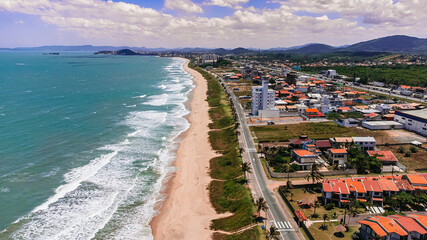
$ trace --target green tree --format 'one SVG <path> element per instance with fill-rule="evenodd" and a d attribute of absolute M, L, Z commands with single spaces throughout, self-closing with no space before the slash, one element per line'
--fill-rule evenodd
<path fill-rule="evenodd" d="M 279 240 L 280 233 L 276 227 L 272 226 L 267 231 L 268 239 L 271 240 Z"/>
<path fill-rule="evenodd" d="M 405 148 L 402 146 L 401 145 L 398 149 L 398 153 L 404 153 L 405 152 Z"/>
<path fill-rule="evenodd" d="M 267 202 L 263 199 L 265 198 L 260 197 L 258 200 L 257 199 L 255 204 L 257 207 L 258 216 L 260 219 L 260 214 L 261 210 L 264 211 L 268 209 L 268 207 Z"/>
<path fill-rule="evenodd" d="M 410 146 L 410 151 L 413 153 L 415 153 L 419 150 L 415 147 L 413 145 L 411 148 Z"/>
<path fill-rule="evenodd" d="M 252 173 L 251 166 L 250 162 L 243 162 L 241 166 L 241 168 L 243 172 L 245 178 L 246 180 L 246 173 Z"/>
<path fill-rule="evenodd" d="M 395 196 L 396 202 L 398 205 L 400 211 L 403 211 L 407 209 L 407 205 L 412 205 L 414 202 L 414 196 L 410 195 L 405 192 L 400 192 L 399 194 Z"/>
<path fill-rule="evenodd" d="M 323 179 L 323 175 L 324 174 L 320 173 L 319 168 L 320 167 L 317 163 L 313 163 L 312 167 L 310 171 L 306 176 L 307 181 L 310 181 L 310 178 L 313 184 L 316 182 L 321 181 L 319 180 Z"/>
<path fill-rule="evenodd" d="M 323 227 L 324 230 L 327 230 L 328 228 L 326 224 L 326 223 L 329 219 L 329 215 L 325 213 L 322 217 L 324 222 Z"/>
<path fill-rule="evenodd" d="M 315 218 L 318 217 L 318 214 L 316 214 L 316 210 L 319 206 L 320 208 L 320 202 L 316 200 L 313 204 L 314 210 L 314 212 L 312 216 Z"/>

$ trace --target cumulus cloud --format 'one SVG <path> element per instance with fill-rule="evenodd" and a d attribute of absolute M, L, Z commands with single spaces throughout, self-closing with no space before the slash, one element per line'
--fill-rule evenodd
<path fill-rule="evenodd" d="M 63 0 L 59 1 L 39 0 L 0 0 L 0 11 L 14 12 L 38 16 L 46 23 L 57 26 L 59 30 L 75 33 L 88 42 L 96 44 L 145 46 L 150 47 L 196 47 L 255 47 L 266 48 L 270 47 L 299 45 L 312 42 L 318 42 L 335 45 L 341 45 L 393 34 L 404 34 L 413 35 L 426 34 L 424 24 L 427 19 L 425 13 L 420 13 L 424 3 L 419 0 L 411 0 L 401 1 L 398 5 L 387 5 L 391 8 L 376 16 L 370 9 L 364 10 L 359 7 L 355 10 L 348 7 L 341 12 L 342 17 L 334 19 L 327 18 L 326 13 L 340 10 L 338 6 L 322 6 L 321 2 L 330 2 L 322 0 L 289 0 L 276 9 L 257 9 L 253 7 L 235 10 L 232 15 L 221 18 L 210 18 L 199 16 L 175 16 L 163 13 L 162 11 L 127 3 L 97 0 Z M 298 16 L 294 11 L 308 11 L 325 14 L 320 17 Z M 365 16 L 366 25 L 360 25 L 357 20 L 357 16 Z M 298 3 L 305 1 L 310 2 L 305 5 Z M 192 14 L 200 10 L 191 10 Z M 412 21 L 411 25 L 407 25 L 407 21 Z M 393 16 L 397 14 L 402 20 Z M 307 5 L 314 4 L 318 8 Z M 192 6 L 190 1 L 183 1 L 188 3 Z M 169 8 L 178 9 L 169 5 Z"/>
<path fill-rule="evenodd" d="M 241 9 L 241 8 L 240 4 L 246 3 L 250 0 L 209 0 L 211 1 L 204 3 L 207 5 L 212 5 L 224 7 L 234 8 Z"/>
<path fill-rule="evenodd" d="M 165 5 L 164 5 L 166 9 L 177 10 L 189 13 L 203 13 L 203 9 L 198 5 L 192 2 L 190 1 L 192 0 L 165 0 Z"/>

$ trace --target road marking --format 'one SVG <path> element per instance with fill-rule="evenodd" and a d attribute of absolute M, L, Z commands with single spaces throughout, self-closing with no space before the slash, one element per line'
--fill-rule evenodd
<path fill-rule="evenodd" d="M 277 228 L 278 228 L 279 231 L 285 229 L 293 229 L 292 225 L 289 223 L 291 222 L 285 221 L 282 222 L 280 221 L 276 222 L 273 222 L 273 225 Z"/>

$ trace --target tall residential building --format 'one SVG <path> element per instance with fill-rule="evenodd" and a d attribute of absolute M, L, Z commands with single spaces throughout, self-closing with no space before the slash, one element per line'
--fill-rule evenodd
<path fill-rule="evenodd" d="M 273 110 L 275 107 L 275 91 L 271 89 L 268 89 L 268 85 L 269 81 L 268 79 L 263 79 L 262 82 L 262 86 L 256 86 L 252 87 L 252 115 L 259 115 L 259 111 L 262 110 Z"/>

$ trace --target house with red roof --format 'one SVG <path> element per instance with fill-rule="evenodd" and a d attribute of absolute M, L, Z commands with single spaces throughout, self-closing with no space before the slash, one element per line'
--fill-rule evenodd
<path fill-rule="evenodd" d="M 305 150 L 299 149 L 293 149 L 291 155 L 292 160 L 296 161 L 296 162 L 299 166 L 300 164 L 301 170 L 310 170 L 312 166 L 315 162 L 318 157 L 315 153 Z"/>
<path fill-rule="evenodd" d="M 377 178 L 369 178 L 371 179 L 365 178 L 367 179 L 363 180 L 363 183 L 367 192 L 367 198 L 372 204 L 377 205 L 383 206 L 383 193 L 382 189 L 377 180 Z"/>
<path fill-rule="evenodd" d="M 363 184 L 362 179 L 358 179 L 348 178 L 347 179 L 343 179 L 344 183 L 345 181 L 350 191 L 350 196 L 355 199 L 359 201 L 366 202 L 366 196 L 367 192 Z"/>
<path fill-rule="evenodd" d="M 334 164 L 343 165 L 347 162 L 348 153 L 347 153 L 346 149 L 338 149 L 330 148 L 326 153 L 326 154 L 332 165 Z"/>
<path fill-rule="evenodd" d="M 399 215 L 395 215 L 389 216 L 399 225 L 410 235 L 410 239 L 427 239 L 427 229 L 419 220 L 423 218 L 427 218 L 427 216 L 415 214 L 415 216 L 413 217 L 403 216 Z"/>
<path fill-rule="evenodd" d="M 410 175 L 405 175 L 401 178 L 408 180 L 410 184 L 415 188 L 413 189 L 424 191 L 422 192 L 427 192 L 427 180 L 423 174 L 408 174 Z"/>
<path fill-rule="evenodd" d="M 309 118 L 325 118 L 325 115 L 321 113 L 318 109 L 314 108 L 308 108 L 303 110 L 303 114 Z"/>
<path fill-rule="evenodd" d="M 425 220 L 427 216 L 419 214 L 411 214 L 406 216 L 394 215 L 386 217 L 382 216 L 378 216 L 370 217 L 361 221 L 357 222 L 361 224 L 360 233 L 361 239 L 364 240 L 381 239 L 394 240 L 394 239 L 398 240 L 402 239 L 407 240 L 415 240 L 426 239 L 427 235 L 426 227 L 422 225 L 421 221 Z"/>
<path fill-rule="evenodd" d="M 395 156 L 391 151 L 382 151 L 368 150 L 367 153 L 369 156 L 374 157 L 375 157 L 381 161 L 383 165 L 397 165 L 398 161 L 398 160 Z"/>
<path fill-rule="evenodd" d="M 329 202 L 335 203 L 336 204 L 340 207 L 345 203 L 349 203 L 350 193 L 350 191 L 346 183 L 342 181 L 337 179 L 332 179 L 334 180 L 327 180 L 323 181 L 322 186 L 322 194 L 324 201 L 325 205 Z"/>

